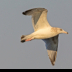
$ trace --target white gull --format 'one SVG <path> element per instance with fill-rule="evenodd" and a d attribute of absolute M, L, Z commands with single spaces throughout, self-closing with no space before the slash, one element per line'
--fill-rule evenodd
<path fill-rule="evenodd" d="M 48 10 L 44 8 L 34 8 L 29 10 L 28 10 L 22 13 L 24 15 L 31 15 L 32 17 L 32 22 L 34 30 L 35 31 L 31 34 L 27 35 L 22 35 L 21 37 L 21 41 L 22 43 L 28 41 L 30 41 L 34 39 L 41 39 L 45 42 L 47 51 L 48 53 L 48 55 L 53 66 L 54 65 L 55 65 L 56 58 L 57 54 L 58 44 L 58 38 L 59 34 L 64 33 L 68 34 L 69 33 L 60 28 L 50 26 L 50 25 L 47 20 L 47 14 Z"/>

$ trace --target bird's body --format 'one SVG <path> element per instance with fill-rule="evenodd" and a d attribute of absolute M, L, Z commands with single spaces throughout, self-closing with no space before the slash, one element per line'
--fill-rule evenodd
<path fill-rule="evenodd" d="M 50 26 L 49 28 L 47 27 L 43 29 L 41 29 L 33 33 L 34 34 L 34 38 L 37 39 L 45 39 L 50 38 L 58 34 L 55 33 L 54 35 L 51 31 L 52 28 Z"/>
<path fill-rule="evenodd" d="M 52 31 L 52 27 L 48 27 L 50 28 L 47 27 L 46 28 L 40 29 L 36 31 L 29 35 L 27 35 L 25 39 L 31 38 L 36 39 L 45 39 L 53 37 L 57 35 L 58 33 L 54 31 L 53 33 Z"/>
<path fill-rule="evenodd" d="M 25 15 L 31 15 L 32 17 L 32 22 L 34 30 L 34 32 L 28 35 L 22 35 L 21 38 L 21 42 L 24 42 L 29 41 L 35 39 L 41 39 L 45 42 L 47 51 L 48 53 L 48 55 L 51 61 L 52 65 L 54 65 L 56 60 L 57 53 L 58 43 L 58 38 L 59 34 L 64 33 L 68 34 L 67 33 L 67 32 L 60 28 L 50 26 L 50 25 L 47 20 L 47 11 L 48 13 L 47 9 L 43 8 L 36 8 L 28 10 L 22 13 Z"/>

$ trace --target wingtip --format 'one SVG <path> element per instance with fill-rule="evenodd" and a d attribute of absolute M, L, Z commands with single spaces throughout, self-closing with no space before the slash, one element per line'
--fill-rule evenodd
<path fill-rule="evenodd" d="M 55 62 L 51 62 L 53 67 L 54 65 L 55 67 Z"/>
<path fill-rule="evenodd" d="M 55 64 L 57 53 L 57 51 L 55 51 L 47 50 L 48 54 L 49 57 L 52 65 L 54 66 Z"/>

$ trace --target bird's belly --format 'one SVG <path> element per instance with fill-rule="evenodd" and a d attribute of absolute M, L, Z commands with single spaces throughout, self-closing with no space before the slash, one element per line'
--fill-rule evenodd
<path fill-rule="evenodd" d="M 50 38 L 56 35 L 50 34 L 39 34 L 41 35 L 37 35 L 36 34 L 35 39 L 43 39 Z"/>
<path fill-rule="evenodd" d="M 41 31 L 37 31 L 39 32 L 35 35 L 35 39 L 43 39 L 50 38 L 57 35 L 57 34 L 47 30 L 43 30 Z"/>

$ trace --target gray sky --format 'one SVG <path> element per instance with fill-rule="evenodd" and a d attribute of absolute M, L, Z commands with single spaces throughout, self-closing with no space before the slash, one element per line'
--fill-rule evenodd
<path fill-rule="evenodd" d="M 0 0 L 0 68 L 42 68 L 40 69 L 45 68 L 43 69 L 49 68 L 47 69 L 52 68 L 72 68 L 72 47 L 71 49 L 72 45 L 72 31 L 71 33 L 72 29 L 72 0 Z M 22 12 L 29 9 L 33 8 L 37 8 L 38 7 L 42 7 L 48 9 L 48 13 L 47 16 L 49 22 L 51 26 L 59 27 L 69 32 L 69 34 L 68 35 L 64 34 L 60 34 L 59 37 L 58 52 L 56 61 L 55 66 L 52 66 L 47 53 L 44 42 L 41 40 L 34 40 L 29 42 L 23 43 L 20 42 L 20 39 L 21 35 L 29 34 L 33 32 L 33 29 L 31 20 L 31 16 L 26 16 L 22 15 Z"/>

